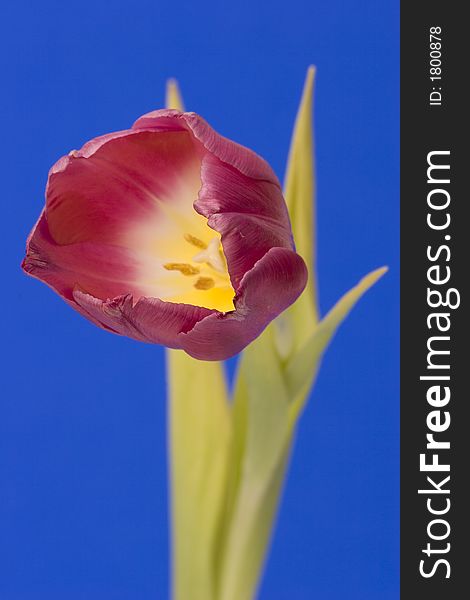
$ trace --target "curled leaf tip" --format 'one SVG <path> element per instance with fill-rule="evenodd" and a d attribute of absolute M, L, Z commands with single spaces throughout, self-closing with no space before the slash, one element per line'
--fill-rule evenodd
<path fill-rule="evenodd" d="M 316 72 L 316 68 L 314 65 L 310 65 L 307 70 L 302 95 L 299 111 L 297 118 L 297 125 L 300 120 L 303 112 L 308 111 L 309 127 L 309 132 L 311 135 L 311 114 L 312 106 L 313 88 L 315 80 Z"/>
<path fill-rule="evenodd" d="M 374 283 L 377 281 L 384 275 L 388 272 L 389 268 L 388 266 L 383 266 L 373 271 L 363 278 L 359 284 L 360 285 L 363 283 Z"/>
<path fill-rule="evenodd" d="M 168 78 L 166 86 L 166 97 L 165 104 L 167 108 L 183 111 L 184 109 L 183 101 L 177 80 L 174 78 Z"/>
<path fill-rule="evenodd" d="M 297 350 L 301 348 L 313 331 L 318 321 L 319 316 L 318 301 L 318 294 L 316 282 L 316 245 L 314 237 L 315 225 L 315 192 L 314 169 L 313 134 L 312 114 L 314 78 L 316 69 L 311 65 L 307 71 L 302 94 L 295 122 L 289 153 L 284 185 L 285 197 L 291 220 L 293 233 L 297 250 L 306 262 L 309 273 L 309 278 L 305 292 L 290 312 L 288 316 L 294 331 L 293 335 L 294 345 Z"/>
<path fill-rule="evenodd" d="M 307 70 L 306 83 L 311 86 L 312 84 L 317 70 L 315 65 L 309 65 L 308 69 Z"/>

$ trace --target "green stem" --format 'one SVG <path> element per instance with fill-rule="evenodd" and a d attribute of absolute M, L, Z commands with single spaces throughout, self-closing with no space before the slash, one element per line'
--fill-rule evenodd
<path fill-rule="evenodd" d="M 169 350 L 167 354 L 168 386 L 169 445 L 171 489 L 172 545 L 172 574 L 173 600 L 215 600 L 215 553 L 221 516 L 222 498 L 226 487 L 227 461 L 230 436 L 230 416 L 224 375 L 221 363 L 198 362 L 180 351 Z"/>
<path fill-rule="evenodd" d="M 230 459 L 230 478 L 227 486 L 228 492 L 221 550 L 222 559 L 220 563 L 217 600 L 253 600 L 260 580 L 283 486 L 291 446 L 292 430 L 289 425 L 289 402 L 273 341 L 273 328 L 269 327 L 262 335 L 245 350 L 240 363 L 234 397 L 233 426 L 233 443 Z"/>

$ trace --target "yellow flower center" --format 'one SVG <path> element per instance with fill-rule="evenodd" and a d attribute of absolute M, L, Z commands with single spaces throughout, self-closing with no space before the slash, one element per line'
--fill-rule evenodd
<path fill-rule="evenodd" d="M 189 233 L 184 233 L 183 238 L 193 252 L 197 250 L 187 262 L 169 262 L 162 265 L 165 270 L 179 275 L 179 281 L 173 282 L 173 288 L 175 285 L 179 288 L 176 294 L 162 298 L 168 301 L 184 303 L 216 309 L 223 312 L 234 310 L 233 298 L 234 292 L 230 280 L 220 238 L 217 234 L 207 242 Z M 181 254 L 187 255 L 187 247 Z M 217 232 L 210 230 L 212 235 Z"/>

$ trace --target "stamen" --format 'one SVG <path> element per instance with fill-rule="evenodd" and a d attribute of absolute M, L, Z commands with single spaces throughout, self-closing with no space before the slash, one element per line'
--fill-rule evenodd
<path fill-rule="evenodd" d="M 201 240 L 198 238 L 188 233 L 184 235 L 184 239 L 191 244 L 196 247 L 202 249 L 206 249 L 207 247 L 206 243 Z"/>
<path fill-rule="evenodd" d="M 215 237 L 210 242 L 206 249 L 203 250 L 193 257 L 192 261 L 199 263 L 205 263 L 209 265 L 217 271 L 224 273 L 225 271 L 225 266 L 221 251 L 220 250 L 220 242 L 219 238 Z"/>
<path fill-rule="evenodd" d="M 189 276 L 195 275 L 199 274 L 200 270 L 198 268 L 186 263 L 168 263 L 163 265 L 166 270 L 173 271 L 179 271 L 182 275 Z"/>
<path fill-rule="evenodd" d="M 209 277 L 199 277 L 195 284 L 194 285 L 195 288 L 199 290 L 208 290 L 214 287 L 215 283 L 213 279 Z"/>

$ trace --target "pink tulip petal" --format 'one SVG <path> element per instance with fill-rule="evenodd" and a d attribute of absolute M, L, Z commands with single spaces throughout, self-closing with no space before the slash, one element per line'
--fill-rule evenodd
<path fill-rule="evenodd" d="M 210 315 L 196 324 L 192 330 L 179 336 L 182 348 L 193 357 L 204 360 L 223 360 L 238 353 L 259 335 L 269 323 L 273 319 L 295 301 L 303 290 L 307 280 L 307 270 L 303 259 L 293 251 L 281 248 L 272 248 L 245 276 L 240 285 L 239 295 L 235 302 L 236 311 L 223 315 L 219 313 Z"/>
<path fill-rule="evenodd" d="M 290 232 L 290 226 L 289 217 L 278 181 L 270 180 L 253 179 L 227 164 L 215 155 L 205 154 L 202 163 L 201 176 L 204 186 L 196 203 L 196 209 L 202 214 L 207 217 L 214 213 L 225 212 L 238 212 L 256 215 L 275 220 L 279 224 L 285 226 L 286 230 Z"/>
<path fill-rule="evenodd" d="M 165 302 L 155 298 L 142 298 L 134 306 L 131 295 L 121 296 L 105 302 L 77 289 L 74 293 L 74 298 L 78 305 L 96 321 L 102 325 L 122 335 L 142 341 L 165 345 L 174 348 L 180 348 L 179 335 L 192 329 L 196 323 L 214 312 L 207 309 L 188 305 Z"/>
<path fill-rule="evenodd" d="M 191 131 L 196 139 L 202 143 L 207 152 L 214 155 L 227 164 L 231 165 L 243 174 L 253 179 L 266 180 L 280 187 L 279 181 L 268 163 L 254 152 L 220 135 L 208 125 L 206 121 L 194 112 L 181 112 L 170 109 L 163 109 L 150 112 L 142 116 L 133 124 L 132 129 L 166 129 L 170 130 L 180 127 Z"/>
<path fill-rule="evenodd" d="M 273 247 L 283 247 L 291 250 L 290 235 L 274 221 L 268 221 L 258 216 L 254 215 L 232 213 L 212 214 L 207 223 L 222 235 L 222 241 L 233 288 L 239 293 L 239 284 L 247 272 Z"/>
<path fill-rule="evenodd" d="M 23 263 L 24 270 L 31 275 L 45 282 L 68 301 L 73 299 L 73 289 L 78 285 L 93 295 L 103 299 L 113 298 L 122 294 L 123 289 L 139 298 L 142 294 L 135 280 L 135 273 L 139 265 L 138 257 L 133 256 L 132 251 L 126 248 L 97 242 L 83 242 L 62 246 L 55 243 L 49 231 L 47 219 L 43 212 L 28 242 L 28 248 L 27 255 Z"/>
<path fill-rule="evenodd" d="M 159 202 L 173 199 L 174 192 L 182 185 L 193 185 L 195 201 L 200 184 L 200 155 L 189 133 L 184 131 L 162 132 L 157 135 L 154 131 L 130 131 L 104 136 L 85 145 L 83 149 L 60 160 L 51 170 L 48 182 L 46 211 L 50 232 L 54 240 L 61 245 L 91 240 L 112 243 L 118 242 L 134 223 L 144 222 L 159 212 Z"/>

